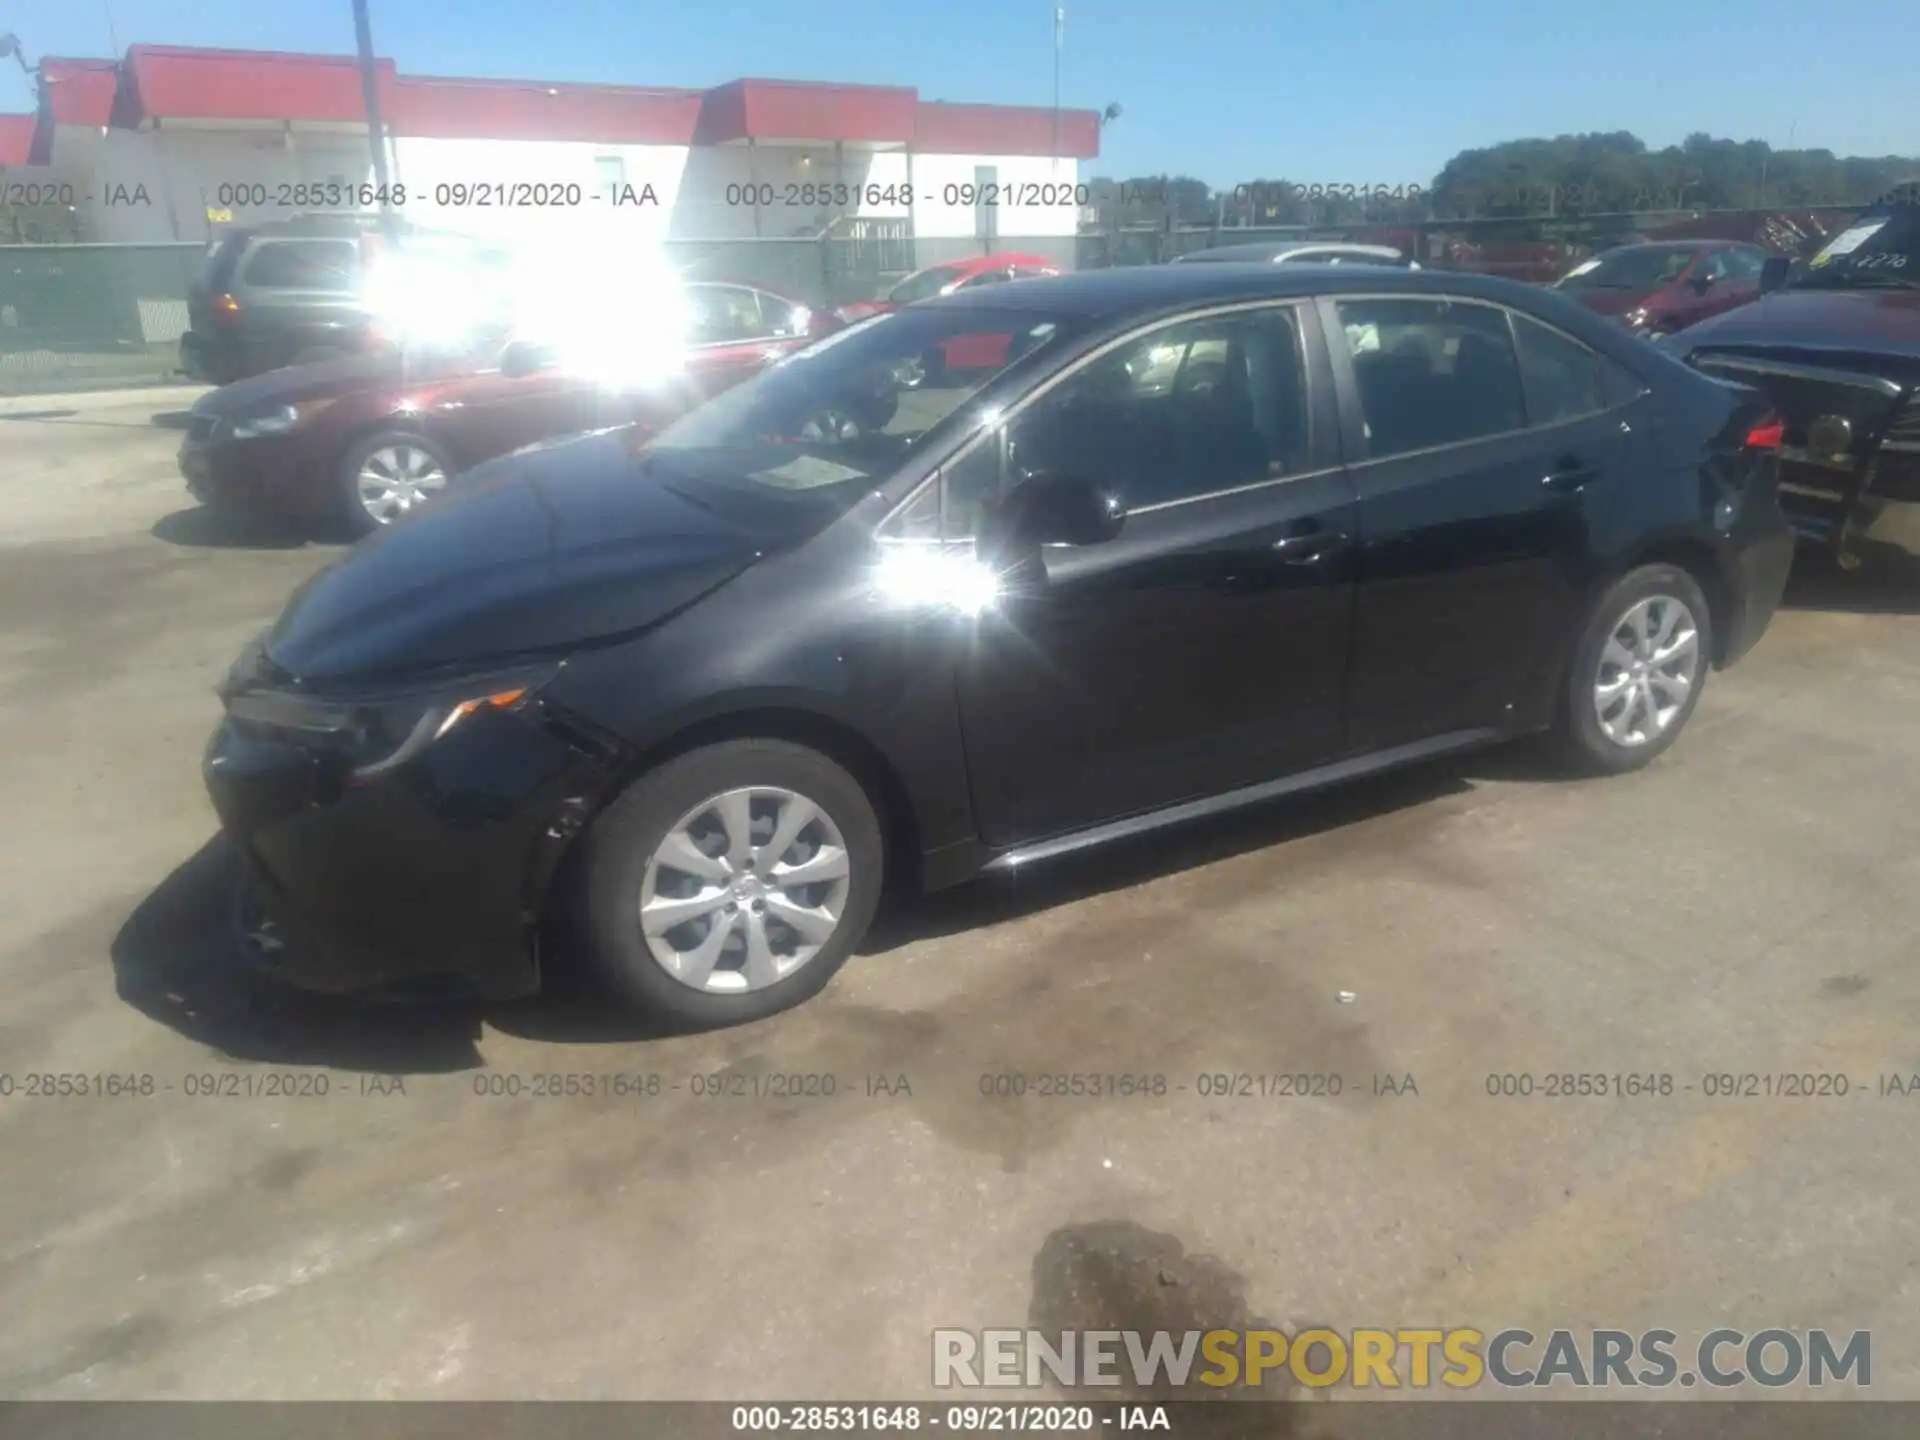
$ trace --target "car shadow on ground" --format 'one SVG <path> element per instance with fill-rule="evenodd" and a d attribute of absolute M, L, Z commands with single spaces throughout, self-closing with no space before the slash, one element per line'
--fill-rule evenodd
<path fill-rule="evenodd" d="M 1806 550 L 1796 556 L 1782 604 L 1787 609 L 1868 614 L 1920 614 L 1920 559 L 1892 549 L 1877 549 L 1863 556 L 1860 569 L 1845 570 L 1829 556 Z"/>
<path fill-rule="evenodd" d="M 173 545 L 190 548 L 283 550 L 301 548 L 312 542 L 326 543 L 325 539 L 304 533 L 293 524 L 273 518 L 241 515 L 208 506 L 193 506 L 164 515 L 149 528 L 153 537 Z"/>
<path fill-rule="evenodd" d="M 174 430 L 186 430 L 192 419 L 191 411 L 158 411 L 150 417 L 149 423 L 155 427 Z"/>
<path fill-rule="evenodd" d="M 485 1067 L 479 1044 L 485 1026 L 527 1040 L 569 1044 L 630 1044 L 688 1034 L 687 1028 L 629 1009 L 588 978 L 562 928 L 547 961 L 547 988 L 541 995 L 506 1003 L 431 1002 L 388 1004 L 308 994 L 254 970 L 242 957 L 230 921 L 241 862 L 230 843 L 216 835 L 139 902 L 111 943 L 118 996 L 148 1017 L 237 1061 L 401 1075 L 446 1073 Z M 1281 801 L 1058 861 L 1015 879 L 988 878 L 936 894 L 890 900 L 857 953 L 872 958 L 913 943 L 1015 919 L 1469 790 L 1482 760 L 1466 756 L 1364 781 L 1321 794 Z"/>

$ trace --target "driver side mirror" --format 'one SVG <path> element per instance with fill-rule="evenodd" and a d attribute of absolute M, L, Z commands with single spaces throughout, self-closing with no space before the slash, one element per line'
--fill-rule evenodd
<path fill-rule="evenodd" d="M 557 357 L 552 347 L 528 341 L 513 341 L 507 345 L 502 355 L 499 368 L 502 374 L 510 378 L 520 378 L 552 367 L 557 364 Z"/>
<path fill-rule="evenodd" d="M 1785 256 L 1771 256 L 1764 261 L 1760 272 L 1758 289 L 1761 294 L 1767 294 L 1784 287 L 1789 277 L 1792 265 L 1792 258 Z"/>
<path fill-rule="evenodd" d="M 1018 483 L 993 510 L 983 526 L 979 539 L 980 554 L 989 559 L 1012 558 L 1027 550 L 1053 544 L 1084 546 L 1108 542 L 1120 535 L 1126 514 L 1118 502 L 1084 476 L 1043 472 Z"/>
<path fill-rule="evenodd" d="M 1702 272 L 1691 279 L 1690 286 L 1696 293 L 1703 294 L 1716 283 L 1716 277 L 1710 272 Z"/>

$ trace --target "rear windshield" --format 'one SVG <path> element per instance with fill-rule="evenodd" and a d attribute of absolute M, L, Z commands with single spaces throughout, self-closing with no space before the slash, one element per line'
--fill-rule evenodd
<path fill-rule="evenodd" d="M 223 288 L 232 272 L 234 260 L 246 244 L 246 236 L 229 235 L 215 242 L 208 250 L 195 284 L 202 290 L 209 291 Z"/>

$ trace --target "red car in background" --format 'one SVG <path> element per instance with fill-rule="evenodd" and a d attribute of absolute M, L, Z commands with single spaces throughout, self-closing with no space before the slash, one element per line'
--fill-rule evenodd
<path fill-rule="evenodd" d="M 1615 317 L 1630 329 L 1652 340 L 1675 332 L 1695 322 L 1758 299 L 1760 276 L 1769 252 L 1756 245 L 1694 240 L 1632 243 L 1613 248 L 1574 267 L 1553 286 L 1598 313 Z"/>
<path fill-rule="evenodd" d="M 899 281 L 883 299 L 848 303 L 834 312 L 842 321 L 851 322 L 919 301 L 996 283 L 1061 274 L 1060 266 L 1046 256 L 1015 252 L 999 252 L 926 267 Z M 968 335 L 941 347 L 948 370 L 997 369 L 1003 365 L 1010 337 Z"/>
<path fill-rule="evenodd" d="M 621 424 L 659 425 L 759 371 L 772 361 L 839 328 L 841 321 L 760 287 L 701 281 L 683 286 L 686 332 L 665 378 L 621 384 L 562 366 L 550 349 L 501 336 L 453 354 L 398 349 L 276 370 L 213 390 L 193 405 L 178 460 L 191 494 L 210 507 L 313 521 L 343 519 L 354 533 L 369 533 L 429 502 L 462 472 L 487 460 L 544 440 Z"/>

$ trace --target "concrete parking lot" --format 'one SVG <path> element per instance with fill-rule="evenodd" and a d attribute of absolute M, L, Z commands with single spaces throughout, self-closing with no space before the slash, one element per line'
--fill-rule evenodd
<path fill-rule="evenodd" d="M 225 664 L 333 547 L 249 541 L 194 511 L 172 465 L 184 392 L 0 401 L 0 1063 L 13 1093 L 0 1096 L 0 1393 L 39 1398 L 929 1398 L 931 1329 L 1434 1325 L 1872 1330 L 1875 1395 L 1920 1399 L 1920 1099 L 1881 1095 L 1882 1077 L 1920 1073 L 1920 587 L 1815 571 L 1747 663 L 1715 678 L 1678 749 L 1641 775 L 1563 783 L 1521 749 L 1430 767 L 901 909 L 817 1002 L 784 1017 L 716 1035 L 662 1036 L 584 990 L 493 1009 L 371 1009 L 287 993 L 236 968 L 220 930 L 230 872 L 197 771 Z M 1672 1092 L 1631 1098 L 1495 1098 L 1489 1075 L 1671 1074 Z M 476 1093 L 538 1075 L 660 1076 L 658 1095 L 532 1098 Z M 988 1098 L 997 1076 L 1148 1076 L 1144 1096 Z M 1710 1097 L 1707 1075 L 1843 1075 L 1845 1097 Z M 1204 1075 L 1339 1075 L 1338 1097 L 1211 1096 Z M 32 1075 L 81 1076 L 133 1094 L 30 1095 Z M 767 1098 L 765 1076 L 833 1076 L 832 1097 Z"/>

